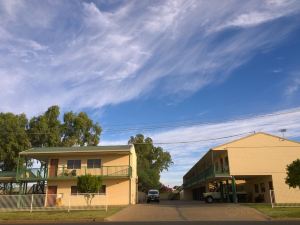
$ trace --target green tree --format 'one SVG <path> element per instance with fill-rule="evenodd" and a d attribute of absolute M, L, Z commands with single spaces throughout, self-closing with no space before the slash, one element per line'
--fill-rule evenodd
<path fill-rule="evenodd" d="M 12 171 L 16 169 L 18 157 L 18 153 L 31 147 L 30 142 L 26 132 L 26 129 L 28 121 L 25 114 L 16 115 L 12 113 L 0 113 L 0 161 L 1 161 L 0 165 L 0 169 L 4 171 Z"/>
<path fill-rule="evenodd" d="M 93 198 L 94 198 L 96 192 L 97 194 L 102 184 L 102 180 L 100 176 L 96 176 L 88 174 L 87 175 L 83 175 L 78 177 L 77 180 L 77 189 L 79 193 L 84 193 L 84 196 L 88 205 L 90 206 Z"/>
<path fill-rule="evenodd" d="M 64 114 L 64 123 L 62 127 L 62 131 L 63 135 L 62 138 L 62 142 L 63 146 L 71 146 L 78 145 L 82 146 L 89 145 L 94 145 L 94 146 L 98 145 L 98 144 L 100 140 L 100 135 L 102 130 L 99 124 L 97 123 L 93 123 L 93 121 L 89 118 L 87 114 L 83 112 L 78 113 L 78 114 L 72 112 L 72 111 Z"/>
<path fill-rule="evenodd" d="M 151 138 L 147 137 L 145 138 L 143 134 L 138 134 L 134 137 L 132 136 L 128 142 L 130 144 L 134 144 L 137 156 L 137 168 L 139 180 L 139 190 L 146 191 L 151 188 L 160 188 L 160 173 L 165 170 L 167 170 L 172 163 L 173 163 L 169 152 L 165 151 L 160 147 L 155 147 Z"/>
<path fill-rule="evenodd" d="M 286 184 L 290 185 L 288 186 L 290 187 L 297 188 L 297 186 L 300 190 L 300 159 L 294 160 L 291 164 L 287 165 L 287 176 L 285 180 Z"/>
<path fill-rule="evenodd" d="M 36 117 L 34 117 L 30 120 L 29 125 L 28 134 L 30 138 L 31 143 L 33 147 L 51 147 L 60 146 L 61 144 L 61 123 L 59 119 L 60 111 L 58 106 L 52 106 L 48 108 L 48 109 L 44 114 Z"/>

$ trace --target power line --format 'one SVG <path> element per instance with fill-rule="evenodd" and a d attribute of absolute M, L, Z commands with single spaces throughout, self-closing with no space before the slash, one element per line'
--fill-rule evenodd
<path fill-rule="evenodd" d="M 195 140 L 186 141 L 170 142 L 161 142 L 145 143 L 136 143 L 134 144 L 141 145 L 147 145 L 151 144 L 160 145 L 179 144 L 195 143 L 199 142 L 212 141 L 224 139 L 226 139 L 228 138 L 240 136 L 248 134 L 252 134 L 255 132 L 248 132 L 244 133 L 241 133 L 233 135 L 220 137 L 207 139 Z"/>
<path fill-rule="evenodd" d="M 201 122 L 197 122 L 193 121 L 189 122 L 183 122 L 171 122 L 174 124 L 169 124 L 165 123 L 161 124 L 142 127 L 136 127 L 126 128 L 114 129 L 107 128 L 109 129 L 103 129 L 102 134 L 105 133 L 114 133 L 118 134 L 132 132 L 146 131 L 150 131 L 154 129 L 164 129 L 176 127 L 193 126 L 213 125 L 217 123 L 215 122 L 205 122 L 207 123 Z M 220 122 L 218 123 L 225 123 L 236 122 L 247 119 L 254 119 L 268 117 L 276 116 L 281 115 L 285 115 L 293 113 L 300 112 L 300 107 L 295 110 L 288 111 L 277 113 L 272 113 L 263 115 L 259 115 L 254 117 L 242 117 L 238 119 L 236 119 Z M 48 132 L 29 132 L 27 129 L 26 133 L 32 135 L 48 135 L 52 133 Z M 7 131 L 2 129 L 2 132 L 0 129 L 0 133 L 16 133 L 18 132 L 12 131 Z M 267 123 L 263 125 L 273 124 L 275 123 Z M 21 134 L 24 131 L 20 131 Z M 194 141 L 197 142 L 199 141 Z"/>
<path fill-rule="evenodd" d="M 177 127 L 192 126 L 196 125 L 200 126 L 209 125 L 213 125 L 217 123 L 215 122 L 202 122 L 190 121 L 192 122 L 186 121 L 187 122 L 181 121 L 183 122 L 169 122 L 173 124 L 165 123 L 160 124 L 141 127 L 132 127 L 128 128 L 124 127 L 118 128 L 111 128 L 103 129 L 103 133 L 118 132 L 138 131 L 140 130 L 144 131 L 156 129 L 170 128 Z M 220 123 L 227 123 L 236 122 L 247 119 L 254 119 L 284 115 L 300 112 L 300 111 L 299 107 L 295 110 L 287 111 L 276 113 L 272 113 L 250 117 L 248 116 L 221 122 L 217 122 Z"/>
<path fill-rule="evenodd" d="M 283 111 L 272 113 L 265 114 L 261 115 L 256 115 L 250 114 L 243 116 L 237 118 L 233 120 L 229 120 L 229 122 L 232 121 L 238 120 L 251 118 L 252 117 L 263 117 L 280 115 L 292 113 L 296 112 L 300 112 L 300 108 L 295 108 L 297 109 L 287 111 Z M 171 123 L 173 124 L 176 123 L 196 123 L 211 124 L 214 122 L 209 122 L 207 123 L 198 121 L 186 120 L 181 120 L 177 121 L 171 121 L 160 123 L 158 123 L 162 125 L 165 124 L 167 125 Z M 134 124 L 123 124 L 117 123 L 119 124 L 106 124 L 106 126 L 113 127 L 120 127 L 124 126 L 126 129 L 126 126 L 131 126 Z M 146 125 L 150 123 L 148 123 L 139 123 L 139 125 Z M 152 126 L 151 124 L 150 126 Z"/>

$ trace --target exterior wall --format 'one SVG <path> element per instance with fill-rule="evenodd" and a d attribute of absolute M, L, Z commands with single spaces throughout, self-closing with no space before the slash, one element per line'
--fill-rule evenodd
<path fill-rule="evenodd" d="M 183 192 L 182 197 L 183 195 L 183 200 L 193 200 L 193 194 L 192 189 L 185 189 L 181 192 Z"/>
<path fill-rule="evenodd" d="M 263 195 L 264 197 L 265 202 L 269 203 L 271 202 L 270 197 L 270 191 L 269 182 L 272 182 L 272 177 L 270 176 L 257 176 L 251 179 L 247 179 L 246 182 L 245 186 L 245 190 L 248 194 L 248 197 L 251 202 L 255 202 L 255 198 L 259 196 L 259 195 Z M 257 184 L 259 188 L 259 193 L 256 193 L 255 190 L 255 184 Z M 261 189 L 261 184 L 263 183 L 265 187 L 265 191 L 264 193 Z"/>
<path fill-rule="evenodd" d="M 136 204 L 138 201 L 138 190 L 137 186 L 138 184 L 137 167 L 137 158 L 136 153 L 134 149 L 134 147 L 132 147 L 130 153 L 130 165 L 132 169 L 131 173 L 130 186 L 130 194 L 131 192 L 130 200 L 130 204 Z"/>
<path fill-rule="evenodd" d="M 228 153 L 230 171 L 230 175 L 236 176 L 261 175 L 270 175 L 272 176 L 276 202 L 279 203 L 284 203 L 290 201 L 300 203 L 300 192 L 294 189 L 290 189 L 286 183 L 285 185 L 286 170 L 286 166 L 295 160 L 300 157 L 300 144 L 277 137 L 265 134 L 259 133 L 258 134 L 227 144 L 218 147 L 213 150 L 226 149 Z"/>
<path fill-rule="evenodd" d="M 104 180 L 102 185 L 106 185 L 106 189 L 107 203 L 109 205 L 125 205 L 129 204 L 129 185 L 130 183 L 128 179 L 113 179 L 109 180 Z M 83 196 L 75 196 L 77 195 L 72 196 L 71 195 L 71 186 L 76 186 L 78 180 L 66 180 L 48 181 L 47 186 L 57 186 L 57 196 L 59 199 L 62 195 L 62 206 L 68 206 L 69 202 L 68 196 L 71 196 L 71 207 L 72 206 L 85 206 L 86 204 Z M 101 202 L 105 205 L 106 198 L 102 196 L 97 196 L 92 200 L 96 202 Z"/>
<path fill-rule="evenodd" d="M 129 165 L 129 155 L 109 154 L 96 154 L 84 156 L 80 155 L 73 155 L 71 154 L 68 156 L 52 157 L 52 159 L 58 159 L 58 166 L 67 168 L 67 161 L 70 160 L 81 160 L 81 166 L 82 168 L 87 167 L 87 160 L 90 159 L 101 159 L 101 166 L 120 166 Z M 50 157 L 48 164 L 50 166 Z"/>
<path fill-rule="evenodd" d="M 300 189 L 296 188 L 289 188 L 288 185 L 285 184 L 285 180 L 286 174 L 280 173 L 282 174 L 276 174 L 276 176 L 273 176 L 273 181 L 275 198 L 275 202 L 278 203 L 300 203 Z"/>
<path fill-rule="evenodd" d="M 128 153 L 129 154 L 115 154 L 101 153 L 97 154 L 81 155 L 69 153 L 68 155 L 59 156 L 55 157 L 50 157 L 48 164 L 48 171 L 50 171 L 50 159 L 58 159 L 58 167 L 60 168 L 64 167 L 67 171 L 67 160 L 81 160 L 81 169 L 76 169 L 76 176 L 84 175 L 85 173 L 89 173 L 93 175 L 101 175 L 101 169 L 86 169 L 88 159 L 101 159 L 101 166 L 110 166 L 115 167 L 126 166 L 131 165 L 131 178 L 107 178 L 103 180 L 103 185 L 106 185 L 106 194 L 108 198 L 108 205 L 121 205 L 134 204 L 138 201 L 137 196 L 137 157 L 133 145 Z M 57 194 L 60 194 L 68 196 L 71 195 L 71 186 L 76 186 L 77 182 L 77 179 L 70 180 L 61 178 L 61 180 L 48 180 L 47 186 L 57 186 Z M 86 204 L 82 199 L 77 196 L 72 196 L 73 202 L 80 205 L 84 203 Z M 62 201 L 63 205 L 67 204 L 64 199 Z M 63 172 L 59 169 L 58 174 Z M 95 198 L 101 198 L 96 196 Z"/>

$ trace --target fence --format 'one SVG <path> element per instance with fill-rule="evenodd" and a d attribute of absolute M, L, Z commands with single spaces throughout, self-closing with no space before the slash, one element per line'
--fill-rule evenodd
<path fill-rule="evenodd" d="M 298 189 L 292 189 L 290 190 L 285 192 L 281 192 L 279 197 L 275 195 L 277 194 L 273 191 L 275 190 L 270 190 L 270 196 L 271 204 L 272 208 L 279 207 L 300 207 L 300 197 L 299 199 L 300 194 L 300 190 Z"/>
<path fill-rule="evenodd" d="M 79 194 L 72 195 L 60 194 L 38 194 L 16 195 L 0 195 L 0 211 L 6 211 L 4 212 L 13 211 L 47 211 L 64 210 L 68 211 L 75 210 L 98 210 L 102 209 L 106 211 L 108 210 L 108 198 L 106 194 L 98 194 L 100 193 L 92 194 L 84 194 Z"/>

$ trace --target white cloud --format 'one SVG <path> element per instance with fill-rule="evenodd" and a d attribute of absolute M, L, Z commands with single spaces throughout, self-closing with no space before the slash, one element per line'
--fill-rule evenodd
<path fill-rule="evenodd" d="M 293 15 L 299 12 L 299 4 L 294 1 L 250 1 L 242 5 L 237 1 L 181 1 L 159 1 L 154 3 L 141 1 L 123 3 L 110 10 L 94 3 L 55 1 L 0 1 L 0 57 L 4 59 L 0 63 L 0 73 L 14 90 L 6 94 L 5 88 L 0 95 L 0 110 L 19 112 L 25 112 L 31 115 L 45 109 L 51 104 L 58 104 L 65 108 L 101 108 L 105 106 L 117 104 L 150 95 L 190 94 L 206 86 L 225 80 L 232 71 L 249 60 L 257 50 L 275 45 L 289 34 L 298 25 L 293 23 L 279 28 L 271 23 L 264 27 L 256 26 L 280 17 Z M 225 38 L 219 39 L 223 30 L 233 26 L 246 27 Z M 222 26 L 222 30 L 215 29 Z M 22 80 L 22 87 L 18 86 Z M 246 29 L 251 25 L 252 29 Z"/>
<path fill-rule="evenodd" d="M 299 74 L 296 74 L 299 76 L 294 77 L 288 86 L 285 91 L 285 95 L 287 96 L 291 96 L 298 92 L 300 89 L 300 81 Z"/>
<path fill-rule="evenodd" d="M 248 4 L 245 5 L 242 10 L 245 13 L 237 14 L 233 13 L 230 19 L 226 21 L 222 24 L 218 26 L 217 30 L 220 29 L 224 29 L 234 27 L 246 28 L 255 26 L 272 21 L 273 20 L 295 13 L 299 10 L 299 6 L 293 7 L 296 1 L 277 0 L 279 1 L 265 1 L 264 4 L 259 4 L 255 6 L 252 10 L 248 10 Z"/>

